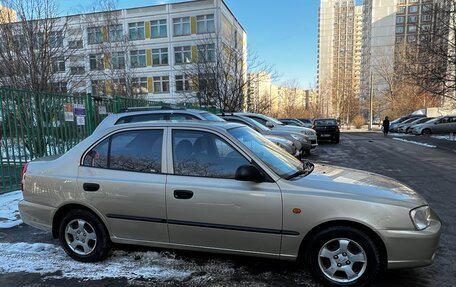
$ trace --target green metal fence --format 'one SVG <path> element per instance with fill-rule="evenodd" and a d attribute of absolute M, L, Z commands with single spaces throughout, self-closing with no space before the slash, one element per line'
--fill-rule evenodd
<path fill-rule="evenodd" d="M 64 153 L 92 133 L 98 124 L 110 113 L 114 113 L 129 107 L 165 106 L 170 104 L 139 99 L 116 97 L 112 98 L 92 97 L 90 94 L 82 97 L 69 95 L 3 88 L 0 87 L 0 131 L 1 137 L 0 144 L 1 148 L 0 159 L 0 194 L 6 192 L 18 189 L 21 179 L 22 169 L 25 163 L 36 158 Z M 216 112 L 215 108 L 208 111 Z"/>

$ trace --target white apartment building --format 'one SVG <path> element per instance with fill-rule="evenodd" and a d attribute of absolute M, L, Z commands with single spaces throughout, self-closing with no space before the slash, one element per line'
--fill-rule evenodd
<path fill-rule="evenodd" d="M 362 10 L 361 6 L 356 6 L 354 0 L 321 0 L 319 15 L 318 56 L 318 82 L 319 104 L 323 115 L 334 117 L 339 117 L 342 111 L 340 99 L 351 97 L 358 97 L 360 87 L 359 80 L 360 76 L 362 24 Z"/>
<path fill-rule="evenodd" d="M 183 66 L 190 63 L 203 53 L 206 59 L 215 59 L 214 55 L 223 45 L 234 46 L 245 56 L 247 37 L 243 28 L 223 0 L 197 0 L 184 2 L 93 13 L 67 16 L 59 19 L 61 27 L 66 27 L 64 31 L 56 31 L 57 44 L 68 50 L 69 55 L 59 56 L 53 66 L 59 73 L 56 77 L 54 85 L 56 90 L 78 94 L 91 93 L 95 96 L 109 96 L 124 95 L 130 84 L 135 95 L 146 99 L 176 103 L 184 100 L 183 94 L 190 91 L 190 79 L 184 77 L 182 73 Z"/>

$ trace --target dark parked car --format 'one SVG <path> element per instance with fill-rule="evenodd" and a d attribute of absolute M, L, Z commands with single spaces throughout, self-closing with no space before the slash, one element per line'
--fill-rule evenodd
<path fill-rule="evenodd" d="M 312 127 L 313 122 L 312 119 L 305 118 L 301 118 L 297 120 L 301 121 L 300 122 L 304 123 L 304 126 L 309 128 L 313 128 Z"/>
<path fill-rule="evenodd" d="M 314 119 L 313 124 L 313 128 L 317 133 L 318 140 L 327 140 L 335 143 L 339 143 L 340 139 L 340 131 L 337 120 L 333 119 L 329 118 L 331 119 Z"/>

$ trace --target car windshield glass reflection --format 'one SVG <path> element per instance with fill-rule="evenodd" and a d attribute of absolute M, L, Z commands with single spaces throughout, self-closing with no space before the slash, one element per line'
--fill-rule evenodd
<path fill-rule="evenodd" d="M 238 128 L 230 129 L 229 133 L 237 139 L 250 150 L 270 168 L 282 178 L 288 178 L 292 175 L 303 172 L 303 164 L 280 148 L 275 145 L 260 134 L 248 127 L 240 127 Z"/>

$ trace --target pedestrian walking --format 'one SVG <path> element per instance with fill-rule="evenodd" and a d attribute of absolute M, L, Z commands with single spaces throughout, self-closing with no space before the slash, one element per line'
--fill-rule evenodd
<path fill-rule="evenodd" d="M 383 128 L 384 137 L 385 136 L 387 136 L 389 132 L 390 126 L 390 122 L 388 116 L 386 116 L 382 124 Z"/>

